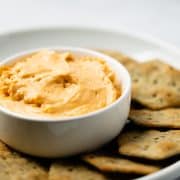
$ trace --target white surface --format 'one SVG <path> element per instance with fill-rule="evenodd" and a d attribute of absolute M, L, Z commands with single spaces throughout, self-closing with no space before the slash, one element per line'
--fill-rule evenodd
<path fill-rule="evenodd" d="M 30 26 L 36 26 L 48 24 L 51 25 L 57 24 L 62 25 L 67 24 L 71 24 L 94 25 L 98 27 L 102 27 L 111 26 L 117 28 L 125 28 L 135 32 L 141 32 L 150 34 L 154 36 L 172 43 L 180 47 L 180 38 L 179 34 L 180 30 L 180 25 L 179 21 L 180 15 L 180 0 L 111 0 L 0 0 L 0 30 L 3 31 L 8 29 L 19 28 Z"/>

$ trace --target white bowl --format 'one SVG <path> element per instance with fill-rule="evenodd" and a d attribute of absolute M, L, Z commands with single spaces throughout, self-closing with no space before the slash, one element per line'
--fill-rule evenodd
<path fill-rule="evenodd" d="M 99 57 L 106 61 L 107 63 L 116 74 L 118 80 L 122 87 L 122 95 L 112 104 L 102 109 L 81 116 L 64 118 L 42 118 L 30 117 L 17 113 L 11 111 L 1 106 L 0 107 L 0 139 L 10 146 L 22 152 L 36 156 L 47 157 L 60 157 L 78 154 L 85 151 L 89 151 L 97 148 L 106 143 L 119 134 L 125 123 L 128 116 L 130 105 L 130 96 L 131 82 L 129 74 L 123 66 L 115 60 L 107 56 L 97 52 L 81 48 L 67 47 L 56 47 L 52 48 L 47 48 L 59 51 L 68 51 L 77 54 Z M 1 65 L 10 63 L 14 60 L 37 51 L 41 49 L 35 49 L 33 50 L 27 51 L 10 57 L 1 62 Z"/>

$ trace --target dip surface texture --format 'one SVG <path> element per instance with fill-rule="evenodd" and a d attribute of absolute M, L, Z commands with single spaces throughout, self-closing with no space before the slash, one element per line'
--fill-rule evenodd
<path fill-rule="evenodd" d="M 10 110 L 21 114 L 30 116 L 55 117 L 60 116 L 58 117 L 76 116 L 88 113 L 102 108 L 114 102 L 120 95 L 120 89 L 114 74 L 103 60 L 93 57 L 78 56 L 67 52 L 62 53 L 48 50 L 43 50 L 22 58 L 9 65 L 0 67 L 0 105 Z"/>

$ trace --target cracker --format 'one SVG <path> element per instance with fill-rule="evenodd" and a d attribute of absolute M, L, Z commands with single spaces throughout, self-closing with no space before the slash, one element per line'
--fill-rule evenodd
<path fill-rule="evenodd" d="M 23 157 L 18 154 L 19 153 L 14 153 L 9 149 L 1 142 L 0 143 L 0 179 L 7 180 L 5 179 L 10 180 L 33 180 L 37 179 L 40 180 L 44 180 L 48 179 L 48 174 L 44 168 L 34 161 L 33 161 L 28 158 Z"/>
<path fill-rule="evenodd" d="M 160 61 L 154 60 L 155 61 L 150 61 L 145 63 L 139 64 L 131 71 L 130 72 L 132 79 L 133 84 L 132 85 L 132 99 L 152 109 L 163 109 L 161 108 L 180 106 L 180 71 L 175 69 L 172 67 Z"/>
<path fill-rule="evenodd" d="M 135 123 L 139 125 L 141 125 L 147 127 L 151 127 L 168 128 L 180 128 L 180 108 L 178 109 L 168 108 L 170 109 L 157 110 L 155 111 L 146 109 L 136 110 L 131 110 L 129 115 L 129 119 Z"/>
<path fill-rule="evenodd" d="M 4 158 L 12 155 L 12 153 L 6 145 L 1 141 L 0 142 L 0 157 L 4 157 Z"/>
<path fill-rule="evenodd" d="M 108 179 L 99 172 L 94 170 L 92 170 L 90 169 L 84 165 L 80 163 L 79 163 L 72 161 L 60 160 L 53 163 L 52 164 L 50 168 L 49 176 L 49 180 L 86 180 L 84 179 L 89 180 L 105 180 Z"/>
<path fill-rule="evenodd" d="M 140 163 L 126 159 L 118 157 L 107 156 L 103 155 L 89 154 L 91 155 L 85 155 L 83 158 L 83 160 L 90 164 L 94 166 L 98 169 L 102 171 L 109 172 L 127 173 L 143 174 L 141 175 L 143 175 L 152 173 L 158 171 L 160 168 L 156 166 L 153 166 Z"/>
<path fill-rule="evenodd" d="M 127 56 L 124 54 L 117 51 L 107 50 L 97 50 L 100 52 L 112 57 L 113 58 L 117 60 L 122 64 L 129 70 L 127 71 L 130 71 L 134 68 L 137 63 L 138 65 L 138 62 L 137 62 L 132 58 L 128 56 Z"/>
<path fill-rule="evenodd" d="M 174 155 L 180 154 L 180 130 L 171 130 L 163 132 L 161 131 L 154 130 L 140 131 L 133 130 L 131 131 L 122 133 L 119 137 L 118 139 L 119 149 L 119 153 L 124 155 L 138 157 L 150 159 L 154 160 L 158 160 L 165 159 Z"/>

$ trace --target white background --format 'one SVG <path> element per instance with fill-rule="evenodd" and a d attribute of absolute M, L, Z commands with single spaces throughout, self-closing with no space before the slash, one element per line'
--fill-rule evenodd
<path fill-rule="evenodd" d="M 17 29 L 21 28 L 26 27 L 49 25 L 78 25 L 104 27 L 110 26 L 116 28 L 121 28 L 126 29 L 140 33 L 145 33 L 169 42 L 176 45 L 176 46 L 180 47 L 180 0 L 0 0 L 0 31 L 4 31 L 13 29 Z"/>

